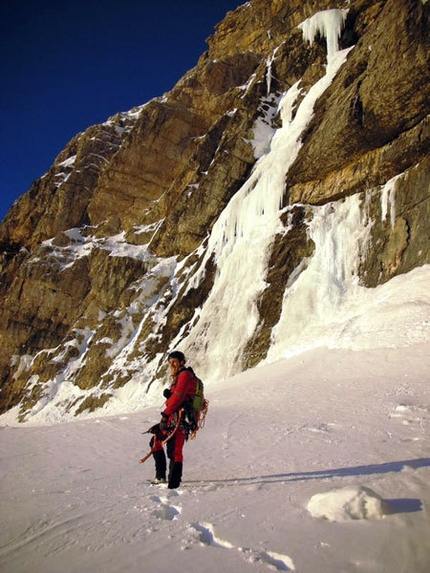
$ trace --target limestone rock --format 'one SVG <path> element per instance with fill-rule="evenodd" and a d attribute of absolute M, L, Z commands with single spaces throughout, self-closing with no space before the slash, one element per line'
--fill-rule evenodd
<path fill-rule="evenodd" d="M 50 170 L 17 201 L 0 226 L 0 340 L 1 412 L 19 404 L 21 420 L 51 399 L 64 415 L 80 415 L 104 406 L 126 383 L 141 387 L 143 396 L 165 373 L 162 356 L 191 333 L 217 276 L 217 260 L 206 256 L 209 233 L 227 205 L 251 175 L 258 159 L 270 149 L 271 139 L 283 122 L 277 108 L 283 95 L 298 82 L 300 91 L 293 115 L 310 90 L 327 72 L 326 40 L 318 33 L 309 45 L 298 25 L 318 12 L 331 9 L 348 10 L 339 48 L 348 50 L 345 63 L 317 101 L 311 118 L 300 138 L 300 148 L 286 175 L 280 230 L 269 247 L 267 277 L 257 302 L 258 323 L 237 360 L 237 369 L 251 368 L 267 356 L 273 328 L 280 317 L 284 292 L 306 268 L 315 248 L 307 230 L 316 206 L 339 202 L 351 195 L 359 195 L 371 223 L 371 245 L 360 261 L 360 281 L 369 289 L 430 261 L 429 236 L 429 116 L 430 98 L 428 22 L 430 3 L 419 0 L 252 0 L 227 15 L 207 41 L 208 48 L 196 65 L 166 94 L 78 134 L 57 157 Z M 208 349 L 205 341 L 193 341 L 192 351 L 203 358 Z"/>

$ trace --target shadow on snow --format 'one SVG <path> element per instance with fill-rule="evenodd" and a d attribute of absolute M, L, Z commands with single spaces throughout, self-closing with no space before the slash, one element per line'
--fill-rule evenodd
<path fill-rule="evenodd" d="M 189 485 L 197 484 L 204 485 L 247 485 L 260 484 L 283 483 L 310 480 L 319 480 L 337 477 L 342 477 L 363 476 L 396 472 L 400 472 L 406 469 L 417 469 L 426 467 L 430 467 L 430 458 L 422 458 L 413 460 L 407 460 L 377 464 L 305 472 L 284 473 L 249 477 L 207 480 L 186 480 Z M 420 511 L 422 508 L 422 502 L 418 499 L 406 499 L 400 499 L 384 500 L 388 505 L 390 509 L 386 513 L 403 513 Z"/>

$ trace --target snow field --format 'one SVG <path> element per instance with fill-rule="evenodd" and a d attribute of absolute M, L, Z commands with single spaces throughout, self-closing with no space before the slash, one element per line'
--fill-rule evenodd
<path fill-rule="evenodd" d="M 430 463 L 429 439 L 430 403 L 428 343 L 407 348 L 351 351 L 319 349 L 241 374 L 209 391 L 210 408 L 205 428 L 185 446 L 184 483 L 177 491 L 147 483 L 155 475 L 151 459 L 142 465 L 137 462 L 148 449 L 149 435 L 141 434 L 158 419 L 160 408 L 151 408 L 135 414 L 77 421 L 54 426 L 2 426 L 1 431 L 2 519 L 3 527 L 0 566 L 3 573 L 147 571 L 165 573 L 173 569 L 192 572 L 229 570 L 238 572 L 295 571 L 314 573 L 403 570 L 425 573 L 430 565 L 430 523 L 428 518 Z M 382 507 L 371 515 L 367 498 L 352 516 L 347 504 L 369 490 L 382 499 Z M 318 517 L 309 502 L 321 494 Z"/>

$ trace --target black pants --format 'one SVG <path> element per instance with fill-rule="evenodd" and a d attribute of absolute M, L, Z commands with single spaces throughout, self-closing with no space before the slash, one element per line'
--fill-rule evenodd
<path fill-rule="evenodd" d="M 182 478 L 183 464 L 183 447 L 185 440 L 185 434 L 182 429 L 178 429 L 174 436 L 167 442 L 166 446 L 167 456 L 170 462 L 169 465 L 168 486 L 171 490 L 179 487 Z M 166 479 L 167 464 L 166 463 L 166 457 L 160 438 L 155 434 L 151 440 L 150 445 L 153 450 L 153 455 L 155 463 L 156 474 L 156 478 L 161 479 Z"/>

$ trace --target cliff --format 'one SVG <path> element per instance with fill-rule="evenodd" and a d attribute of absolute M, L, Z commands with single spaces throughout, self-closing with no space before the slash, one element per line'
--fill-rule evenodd
<path fill-rule="evenodd" d="M 127 391 L 143 397 L 165 375 L 164 354 L 175 345 L 185 350 L 210 381 L 268 361 L 286 308 L 287 291 L 312 264 L 318 246 L 311 228 L 322 214 L 346 209 L 345 219 L 357 207 L 358 218 L 351 228 L 364 230 L 357 239 L 356 267 L 348 270 L 363 288 L 371 289 L 430 261 L 429 230 L 429 3 L 422 0 L 269 0 L 254 0 L 227 14 L 208 41 L 208 50 L 170 92 L 77 135 L 58 156 L 50 169 L 15 204 L 0 226 L 0 340 L 1 412 L 19 405 L 19 418 L 24 421 L 51 403 L 60 417 L 91 412 Z M 235 270 L 227 269 L 227 255 L 238 247 L 241 236 L 249 249 L 235 259 Z M 215 336 L 223 338 L 222 354 L 212 346 Z M 227 318 L 236 313 L 241 320 L 234 329 Z"/>

